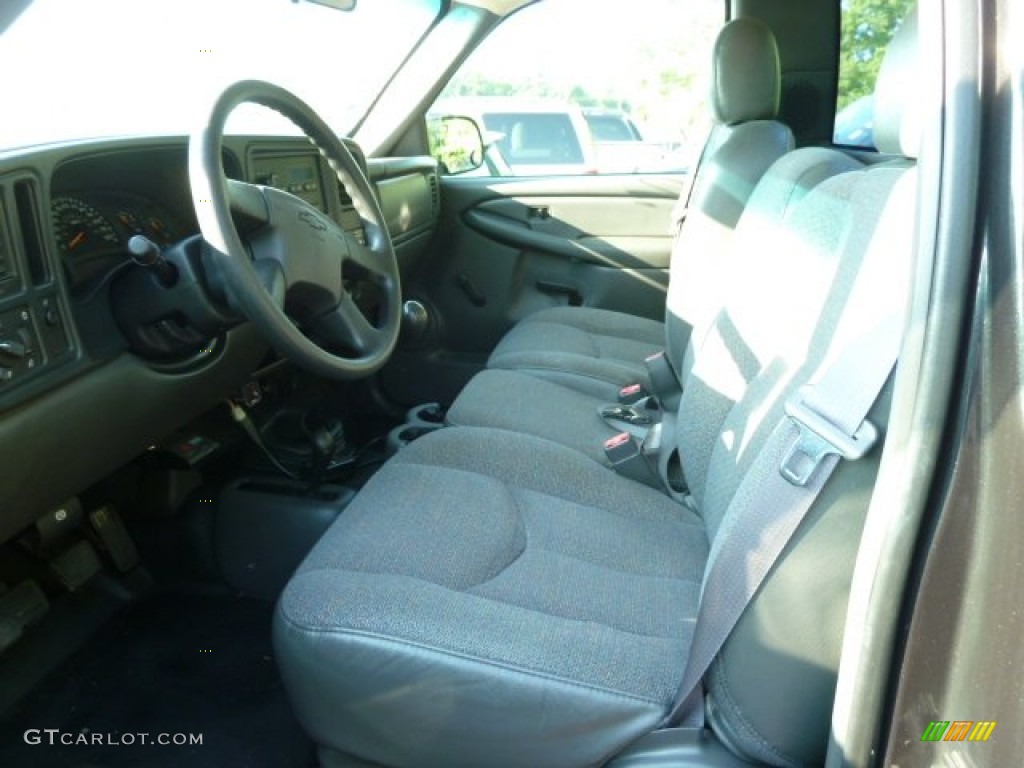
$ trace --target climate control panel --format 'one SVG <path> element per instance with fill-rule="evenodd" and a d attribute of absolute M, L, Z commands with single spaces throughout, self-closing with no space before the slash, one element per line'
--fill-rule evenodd
<path fill-rule="evenodd" d="M 60 309 L 53 297 L 46 297 L 32 305 L 20 305 L 0 312 L 0 392 L 36 371 L 48 363 L 64 357 L 71 349 Z"/>

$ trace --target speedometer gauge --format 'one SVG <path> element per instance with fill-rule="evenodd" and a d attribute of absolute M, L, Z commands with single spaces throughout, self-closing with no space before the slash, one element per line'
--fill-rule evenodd
<path fill-rule="evenodd" d="M 71 197 L 58 197 L 53 200 L 52 210 L 57 238 L 63 254 L 71 256 L 119 247 L 121 243 L 112 225 L 96 208 L 82 200 Z"/>

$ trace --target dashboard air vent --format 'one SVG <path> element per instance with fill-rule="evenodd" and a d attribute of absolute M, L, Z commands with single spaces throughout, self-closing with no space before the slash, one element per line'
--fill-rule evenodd
<path fill-rule="evenodd" d="M 9 243 L 7 233 L 11 231 L 7 221 L 5 208 L 2 195 L 0 195 L 0 293 L 3 293 L 3 285 L 14 277 L 14 263 L 12 247 Z"/>
<path fill-rule="evenodd" d="M 43 243 L 37 189 L 34 181 L 26 179 L 14 183 L 14 198 L 18 224 L 20 229 L 28 271 L 28 275 L 33 285 L 40 286 L 50 281 L 50 272 Z"/>

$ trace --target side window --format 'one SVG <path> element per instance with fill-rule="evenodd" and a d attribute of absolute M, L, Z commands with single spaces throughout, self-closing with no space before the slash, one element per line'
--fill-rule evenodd
<path fill-rule="evenodd" d="M 502 153 L 511 166 L 538 166 L 581 165 L 587 161 L 584 153 L 585 129 L 573 120 L 574 115 L 569 111 L 529 111 L 525 109 L 516 112 L 500 111 L 503 107 L 498 103 L 487 108 L 481 115 L 484 130 L 493 135 Z"/>
<path fill-rule="evenodd" d="M 474 173 L 490 175 L 566 175 L 626 173 L 686 173 L 705 139 L 709 119 L 706 96 L 711 44 L 724 19 L 724 0 L 632 0 L 546 0 L 515 13 L 495 30 L 459 69 L 430 111 L 432 115 L 461 115 L 473 118 L 481 128 L 486 149 L 484 166 Z"/>
<path fill-rule="evenodd" d="M 842 13 L 837 108 L 833 139 L 834 144 L 873 149 L 873 90 L 885 51 L 892 37 L 915 0 L 889 0 L 883 3 L 876 0 L 841 0 Z"/>

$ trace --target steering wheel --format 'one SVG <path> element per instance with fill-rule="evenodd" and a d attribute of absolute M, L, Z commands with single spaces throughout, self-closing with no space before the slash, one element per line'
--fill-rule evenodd
<path fill-rule="evenodd" d="M 335 379 L 361 378 L 375 372 L 388 360 L 398 338 L 401 304 L 399 272 L 394 248 L 372 187 L 347 147 L 309 106 L 285 89 L 263 81 L 242 81 L 229 86 L 216 100 L 205 124 L 191 135 L 189 147 L 190 187 L 200 229 L 224 288 L 232 302 L 261 332 L 278 353 L 311 372 Z M 222 162 L 222 143 L 226 119 L 242 103 L 254 103 L 273 109 L 292 121 L 318 149 L 349 194 L 361 218 L 367 239 L 365 245 L 312 205 L 279 189 L 227 179 Z M 369 319 L 357 305 L 343 283 L 343 267 L 351 263 L 362 278 L 379 286 L 379 310 Z M 235 222 L 246 232 L 244 244 Z"/>

